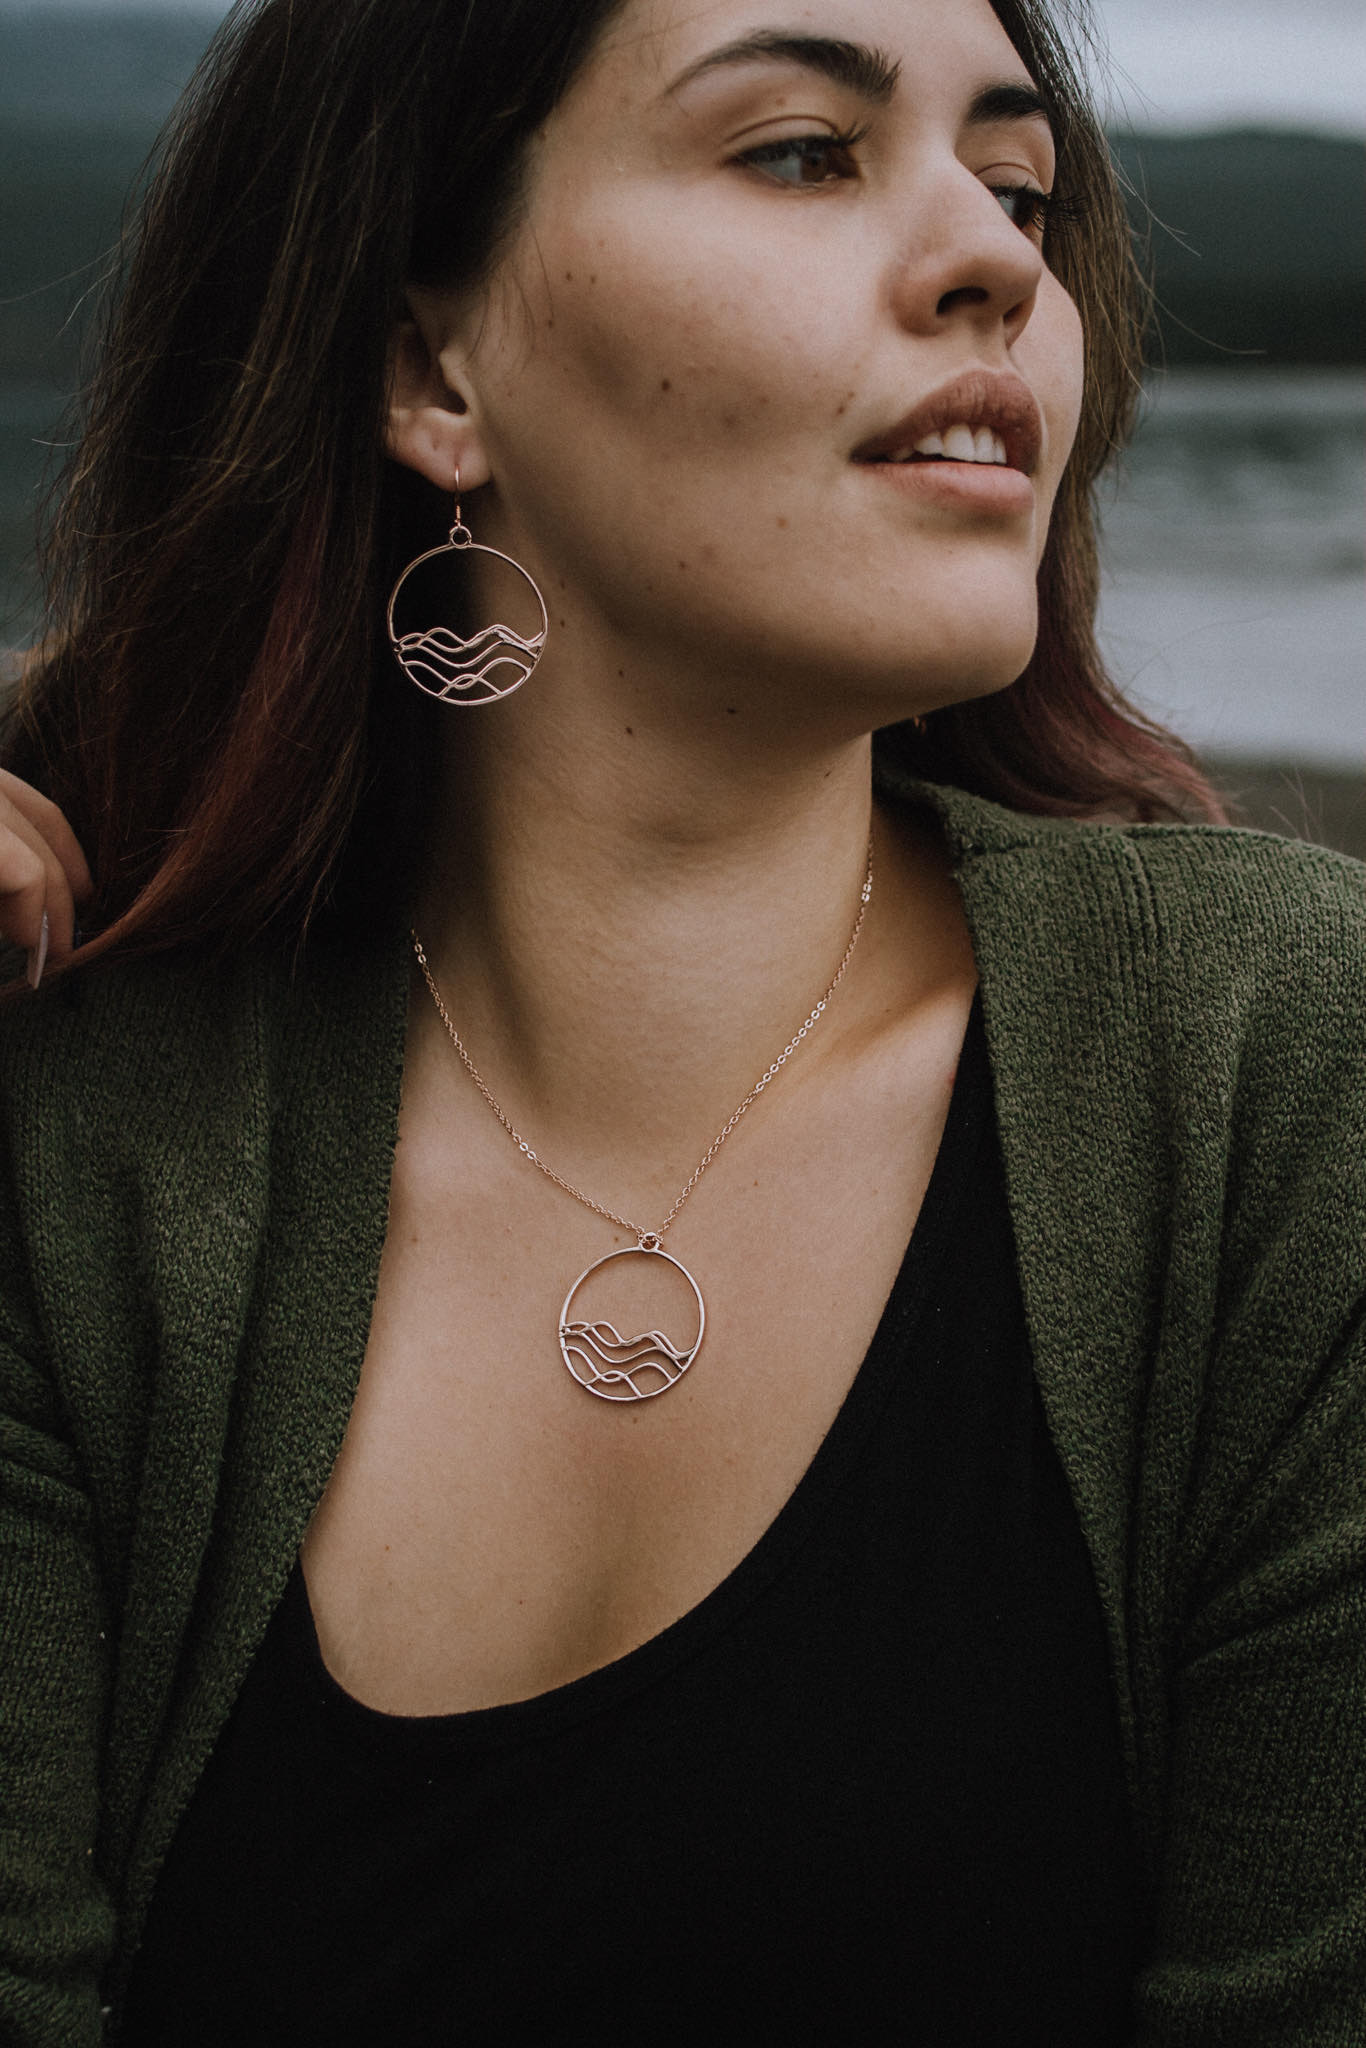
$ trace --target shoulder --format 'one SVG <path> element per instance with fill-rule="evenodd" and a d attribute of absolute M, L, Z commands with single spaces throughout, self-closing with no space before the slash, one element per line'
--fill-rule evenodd
<path fill-rule="evenodd" d="M 117 1128 L 137 1128 L 149 1117 L 164 1131 L 179 1108 L 193 1108 L 192 1124 L 208 1119 L 227 1096 L 237 1102 L 301 1065 L 321 1082 L 327 1077 L 316 1063 L 353 1049 L 360 1062 L 380 1043 L 392 1053 L 406 986 L 403 934 L 389 931 L 379 941 L 347 947 L 329 943 L 295 959 L 263 947 L 241 949 L 225 957 L 174 954 L 102 964 L 55 981 L 33 996 L 23 993 L 0 1009 L 0 1111 L 21 1125 L 35 1113 L 46 1130 L 85 1107 L 118 1104 Z"/>
<path fill-rule="evenodd" d="M 199 1068 L 220 1079 L 223 1064 L 256 1035 L 259 973 L 253 961 L 217 963 L 166 955 L 148 960 L 102 963 L 46 982 L 38 992 L 9 998 L 0 1014 L 0 1097 L 9 1116 L 24 1120 L 33 1090 L 41 1090 L 45 1124 L 86 1098 L 122 1094 L 128 1115 L 135 1119 L 153 1078 L 171 1094 Z"/>
<path fill-rule="evenodd" d="M 1298 1045 L 1366 1052 L 1366 866 L 1331 850 L 1260 832 L 1225 828 L 1148 826 L 1117 833 L 1143 887 L 1154 965 L 1170 1007 L 1183 1007 L 1210 1025 L 1225 1017 L 1253 1036 L 1268 1032 L 1289 1036 Z"/>
<path fill-rule="evenodd" d="M 1246 1090 L 1259 1076 L 1278 1096 L 1301 1086 L 1309 1097 L 1366 1087 L 1366 867 L 1342 854 L 1265 833 L 1223 828 L 1137 827 L 1118 835 L 1142 883 L 1151 938 L 1149 959 L 1173 1042 L 1224 1044 Z"/>
<path fill-rule="evenodd" d="M 1360 1138 L 1366 1127 L 1366 865 L 1329 850 L 1250 830 L 1135 828 L 1123 837 L 1143 879 L 1154 933 L 1152 972 L 1160 1010 L 1160 1051 L 1168 1073 L 1179 1072 L 1206 1100 L 1187 1099 L 1185 1115 L 1203 1124 L 1227 1118 L 1247 1190 L 1259 1176 L 1285 1200 L 1289 1181 L 1300 1182 L 1319 1209 L 1355 1217 L 1353 1232 L 1366 1220 L 1366 1184 Z"/>
<path fill-rule="evenodd" d="M 1263 832 L 1223 827 L 1136 826 L 1123 829 L 1121 835 L 1141 870 L 1164 942 L 1184 946 L 1212 943 L 1246 957 L 1247 947 L 1283 960 L 1287 947 L 1296 958 L 1317 952 L 1348 969 L 1366 966 L 1366 865 L 1332 850 Z"/>
<path fill-rule="evenodd" d="M 402 932 L 372 943 L 318 948 L 302 962 L 253 948 L 219 960 L 173 956 L 97 966 L 12 1002 L 0 1015 L 0 1128 L 5 1140 L 5 1172 L 0 1175 L 0 1223 L 6 1243 L 7 1295 L 25 1273 L 38 1302 L 66 1302 L 74 1321 L 90 1321 L 90 1286 L 132 1290 L 150 1268 L 172 1272 L 183 1288 L 245 1255 L 300 1174 L 310 1180 L 314 1161 L 336 1176 L 349 1145 L 363 1163 L 392 1147 L 401 1067 L 407 982 Z"/>
<path fill-rule="evenodd" d="M 1044 1130 L 1072 1128 L 1078 1100 L 1095 1098 L 1110 1122 L 1147 1130 L 1149 1148 L 1187 1147 L 1202 1130 L 1224 1151 L 1264 1144 L 1278 1168 L 1322 1175 L 1326 1156 L 1342 1164 L 1366 1127 L 1366 866 L 1345 856 L 1264 833 L 1217 827 L 1118 826 L 1024 816 L 952 790 L 918 785 L 918 794 L 942 819 L 972 933 L 1001 1104 L 1028 1102 L 1031 1145 Z"/>
<path fill-rule="evenodd" d="M 152 1207 L 172 1215 L 240 1200 L 256 1177 L 269 1120 L 271 1018 L 281 998 L 269 969 L 250 957 L 218 963 L 169 957 L 92 966 L 11 1003 L 0 1018 L 0 1111 L 6 1142 L 10 1201 L 35 1280 L 60 1250 L 66 1263 L 103 1246 L 114 1262 L 140 1263 L 134 1252 Z"/>
<path fill-rule="evenodd" d="M 254 960 L 219 963 L 168 957 L 93 966 L 11 1000 L 0 1014 L 0 1112 L 4 1165 L 0 1180 L 0 1320 L 10 1350 L 57 1364 L 61 1380 L 81 1370 L 81 1358 L 147 1352 L 154 1342 L 145 1298 L 149 1272 L 163 1264 L 168 1250 L 202 1281 L 210 1242 L 241 1237 L 245 1220 L 257 1209 L 265 1140 L 262 971 Z"/>
<path fill-rule="evenodd" d="M 1128 969 L 1195 1001 L 1221 988 L 1236 1003 L 1260 1001 L 1313 1020 L 1326 1002 L 1366 998 L 1366 866 L 1342 854 L 1260 831 L 1215 826 L 1117 825 L 1024 815 L 952 790 L 920 784 L 915 792 L 940 814 L 975 931 L 994 957 L 1012 956 L 1042 972 L 1066 936 L 1067 951 L 1091 975 Z"/>

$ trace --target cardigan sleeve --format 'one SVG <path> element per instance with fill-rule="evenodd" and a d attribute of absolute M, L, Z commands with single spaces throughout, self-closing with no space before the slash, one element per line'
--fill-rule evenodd
<path fill-rule="evenodd" d="M 1366 2039 L 1366 1525 L 1361 1498 L 1366 1484 L 1366 1332 L 1358 1321 L 1323 1365 L 1312 1397 L 1260 1480 L 1262 1526 L 1244 1530 L 1242 1549 L 1196 1611 L 1172 1686 L 1167 1831 L 1154 1959 L 1140 1987 L 1140 2048 L 1183 2048 L 1235 2041 L 1243 2048 L 1340 2048 Z"/>
<path fill-rule="evenodd" d="M 1267 946 L 1255 998 L 1231 974 L 1201 1009 L 1207 1030 L 1219 1000 L 1243 1005 L 1237 1056 L 1221 1077 L 1208 1068 L 1207 1120 L 1224 1120 L 1214 1287 L 1200 1305 L 1208 1339 L 1186 1351 L 1188 1433 L 1170 1573 L 1166 1819 L 1154 1952 L 1139 1989 L 1141 2047 L 1340 2048 L 1366 2041 L 1366 938 L 1361 869 L 1323 864 L 1281 919 L 1267 914 L 1248 952 Z M 1169 1314 L 1193 1329 L 1196 1288 L 1181 1283 L 1178 1249 L 1168 1274 Z M 1154 1427 L 1147 1455 L 1164 1455 Z"/>
<path fill-rule="evenodd" d="M 13 1266 L 0 1277 L 0 1641 L 4 1642 L 0 1732 L 0 2038 L 11 2048 L 92 2048 L 103 2034 L 98 1983 L 112 1946 L 115 1914 L 96 1873 L 100 1742 L 108 1684 L 107 1628 L 87 1494 L 47 1376 L 10 1300 Z"/>
<path fill-rule="evenodd" d="M 101 1998 L 116 2007 L 154 1879 L 180 1811 L 228 1709 L 340 1445 L 365 1349 L 386 1224 L 408 999 L 407 937 L 401 926 L 380 941 L 321 947 L 305 966 L 246 949 L 228 960 L 154 959 L 58 982 L 5 1014 L 0 1039 L 0 1862 L 0 2041 L 8 2048 L 85 2048 L 101 2039 Z"/>

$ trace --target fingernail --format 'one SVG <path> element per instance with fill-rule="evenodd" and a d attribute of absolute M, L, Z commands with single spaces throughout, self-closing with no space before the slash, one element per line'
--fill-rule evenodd
<path fill-rule="evenodd" d="M 39 943 L 28 953 L 27 979 L 31 988 L 36 990 L 40 982 L 46 961 L 49 941 L 49 916 L 44 912 L 41 924 Z"/>

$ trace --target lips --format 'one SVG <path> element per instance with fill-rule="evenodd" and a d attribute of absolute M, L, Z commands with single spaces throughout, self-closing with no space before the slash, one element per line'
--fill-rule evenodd
<path fill-rule="evenodd" d="M 964 373 L 932 393 L 890 429 L 867 440 L 853 451 L 853 460 L 866 463 L 922 462 L 991 459 L 980 454 L 956 456 L 959 440 L 950 431 L 959 427 L 996 436 L 1004 447 L 1006 465 L 1031 476 L 1039 462 L 1043 436 L 1042 418 L 1036 399 L 1021 378 L 1009 373 L 980 370 Z M 932 437 L 939 437 L 942 455 L 933 448 Z M 916 443 L 931 442 L 930 450 L 918 450 Z M 951 436 L 945 448 L 944 435 Z"/>

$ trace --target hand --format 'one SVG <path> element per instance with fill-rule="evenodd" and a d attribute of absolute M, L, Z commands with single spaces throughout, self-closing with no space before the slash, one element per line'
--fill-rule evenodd
<path fill-rule="evenodd" d="M 46 797 L 8 771 L 0 770 L 0 936 L 28 952 L 28 981 L 36 989 L 48 957 L 64 959 L 72 949 L 76 905 L 91 895 L 92 883 L 86 861 L 63 813 Z"/>

